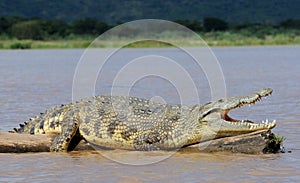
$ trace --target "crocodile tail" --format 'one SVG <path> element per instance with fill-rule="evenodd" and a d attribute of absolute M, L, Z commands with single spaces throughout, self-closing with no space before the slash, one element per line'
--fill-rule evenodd
<path fill-rule="evenodd" d="M 22 133 L 24 130 L 25 126 L 27 122 L 24 122 L 24 124 L 19 124 L 20 127 L 18 128 L 13 128 L 13 130 L 10 130 L 7 132 L 12 133 Z"/>
<path fill-rule="evenodd" d="M 24 123 L 19 124 L 19 127 L 13 128 L 14 129 L 8 132 L 15 133 L 27 133 L 34 134 L 34 130 L 35 126 L 39 121 L 40 116 L 36 116 L 35 118 L 30 118 L 29 121 L 25 121 Z"/>
<path fill-rule="evenodd" d="M 12 128 L 14 129 L 7 132 L 14 133 L 22 133 L 24 131 L 25 125 L 29 122 L 24 122 L 24 124 L 19 124 L 20 127 L 18 128 Z"/>

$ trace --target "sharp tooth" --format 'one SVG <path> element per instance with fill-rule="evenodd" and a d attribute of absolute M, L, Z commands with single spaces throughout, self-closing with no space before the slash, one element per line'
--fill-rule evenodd
<path fill-rule="evenodd" d="M 264 122 L 266 121 L 262 120 L 262 124 L 266 123 Z"/>
<path fill-rule="evenodd" d="M 266 124 L 268 124 L 268 119 L 266 119 Z"/>
<path fill-rule="evenodd" d="M 251 131 L 254 127 L 254 125 L 251 125 L 250 128 Z"/>

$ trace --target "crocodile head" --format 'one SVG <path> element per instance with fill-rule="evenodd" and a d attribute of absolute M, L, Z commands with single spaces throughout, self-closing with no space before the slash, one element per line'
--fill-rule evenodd
<path fill-rule="evenodd" d="M 272 89 L 268 88 L 262 88 L 256 93 L 245 96 L 234 97 L 225 99 L 221 99 L 217 101 L 208 103 L 200 108 L 200 116 L 199 121 L 201 126 L 205 126 L 205 131 L 211 134 L 215 134 L 215 138 L 217 138 L 229 136 L 233 136 L 260 130 L 267 130 L 276 127 L 275 120 L 273 122 L 263 121 L 259 123 L 248 120 L 240 120 L 234 119 L 229 116 L 229 112 L 234 109 L 241 107 L 247 104 L 250 105 L 254 104 L 262 98 L 267 96 L 272 93 Z"/>

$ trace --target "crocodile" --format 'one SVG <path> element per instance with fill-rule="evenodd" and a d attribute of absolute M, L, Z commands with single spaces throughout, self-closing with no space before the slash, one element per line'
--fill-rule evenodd
<path fill-rule="evenodd" d="M 255 122 L 248 120 L 239 120 L 231 118 L 228 113 L 233 109 L 241 107 L 246 104 L 253 104 L 272 93 L 272 89 L 268 88 L 262 88 L 257 92 L 249 95 L 225 98 L 202 105 L 195 105 L 189 106 L 180 104 L 176 105 L 163 104 L 152 100 L 126 96 L 117 96 L 103 95 L 95 96 L 79 100 L 79 101 L 57 106 L 21 124 L 19 128 L 14 128 L 14 133 L 41 134 L 57 134 L 50 146 L 50 151 L 61 152 L 72 151 L 78 144 L 82 140 L 101 148 L 133 150 L 145 151 L 160 150 L 172 150 L 198 143 L 203 141 L 249 133 L 260 130 L 268 130 L 274 128 L 276 125 L 275 121 L 271 122 L 265 121 L 259 122 Z"/>

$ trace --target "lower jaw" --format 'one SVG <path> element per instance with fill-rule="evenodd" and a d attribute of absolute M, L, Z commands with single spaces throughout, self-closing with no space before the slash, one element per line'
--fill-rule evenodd
<path fill-rule="evenodd" d="M 256 131 L 257 131 L 257 129 L 255 130 L 256 129 L 251 130 L 245 129 L 246 130 L 234 131 L 235 130 L 229 131 L 223 131 L 219 132 L 216 134 L 216 138 L 228 137 L 240 135 L 253 132 Z"/>

